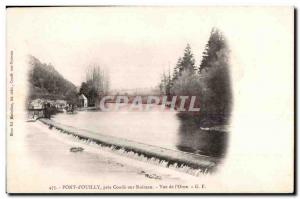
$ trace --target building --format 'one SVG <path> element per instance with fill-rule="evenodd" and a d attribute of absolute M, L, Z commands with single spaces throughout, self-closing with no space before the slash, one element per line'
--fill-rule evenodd
<path fill-rule="evenodd" d="M 88 100 L 86 96 L 82 94 L 79 96 L 80 106 L 85 108 L 88 107 Z"/>
<path fill-rule="evenodd" d="M 66 108 L 67 104 L 67 101 L 65 100 L 56 100 L 55 103 L 55 107 L 58 109 L 62 109 Z"/>
<path fill-rule="evenodd" d="M 43 99 L 36 99 L 32 100 L 29 104 L 29 107 L 27 108 L 34 110 L 39 109 L 43 109 L 43 107 L 44 103 L 45 103 Z"/>

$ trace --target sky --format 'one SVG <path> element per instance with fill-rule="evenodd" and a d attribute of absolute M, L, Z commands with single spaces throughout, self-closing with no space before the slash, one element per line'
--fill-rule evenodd
<path fill-rule="evenodd" d="M 175 8 L 149 7 L 145 8 L 141 7 L 137 8 L 133 7 L 109 7 L 87 8 L 44 8 L 16 9 L 17 15 L 21 15 L 18 19 L 14 28 L 22 33 L 23 40 L 28 53 L 46 63 L 50 63 L 66 78 L 78 86 L 85 80 L 85 74 L 89 65 L 94 64 L 98 64 L 108 72 L 111 86 L 112 89 L 129 89 L 136 88 L 153 87 L 158 85 L 162 73 L 170 68 L 172 70 L 176 63 L 178 58 L 183 55 L 184 49 L 188 43 L 190 44 L 198 66 L 205 45 L 208 39 L 213 23 L 209 22 L 207 16 L 201 14 L 201 9 L 189 8 Z"/>
<path fill-rule="evenodd" d="M 246 67 L 257 69 L 257 61 L 264 62 L 264 59 L 257 59 L 261 56 L 273 57 L 275 53 L 270 54 L 269 48 L 274 51 L 280 42 L 284 42 L 281 36 L 282 31 L 288 29 L 290 24 L 286 22 L 289 17 L 289 8 L 283 8 L 270 7 L 266 10 L 263 6 L 255 8 L 251 7 L 197 7 L 192 7 L 74 7 L 18 8 L 8 9 L 7 38 L 10 46 L 14 46 L 16 56 L 23 55 L 33 55 L 41 61 L 46 63 L 50 63 L 67 79 L 78 86 L 85 80 L 87 68 L 92 64 L 97 64 L 104 68 L 109 74 L 111 89 L 128 89 L 153 87 L 159 84 L 161 74 L 169 69 L 174 67 L 179 57 L 183 55 L 184 49 L 189 42 L 198 67 L 201 56 L 209 37 L 212 28 L 217 27 L 222 31 L 228 41 L 231 52 L 231 61 L 237 62 L 232 64 L 232 73 L 237 73 L 232 77 L 238 80 L 243 76 Z M 263 63 L 261 69 L 265 69 L 267 64 Z"/>

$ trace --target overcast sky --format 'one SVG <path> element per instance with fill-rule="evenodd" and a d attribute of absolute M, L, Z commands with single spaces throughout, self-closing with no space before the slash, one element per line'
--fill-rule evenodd
<path fill-rule="evenodd" d="M 66 78 L 78 86 L 85 80 L 85 72 L 88 65 L 96 63 L 105 68 L 109 71 L 111 84 L 111 88 L 136 88 L 156 86 L 159 82 L 160 75 L 165 70 L 167 71 L 169 67 L 173 68 L 179 56 L 182 56 L 186 43 L 190 44 L 198 65 L 203 49 L 208 39 L 211 28 L 214 24 L 210 22 L 207 15 L 201 15 L 201 9 L 191 8 L 133 8 L 135 7 L 127 8 L 97 7 L 99 8 L 46 8 L 18 9 L 19 16 L 17 22 L 16 31 L 21 31 L 28 53 L 47 63 L 52 63 L 57 70 Z"/>
<path fill-rule="evenodd" d="M 8 9 L 7 38 L 9 45 L 15 48 L 15 56 L 26 55 L 30 54 L 47 63 L 52 63 L 63 76 L 78 86 L 85 80 L 85 73 L 90 64 L 98 64 L 106 69 L 110 75 L 111 88 L 139 88 L 156 86 L 159 82 L 161 73 L 176 64 L 178 57 L 183 55 L 184 48 L 189 43 L 195 56 L 197 67 L 212 27 L 218 27 L 224 34 L 228 41 L 232 54 L 232 60 L 237 63 L 232 65 L 232 72 L 236 71 L 234 78 L 242 78 L 243 70 L 247 64 L 251 68 L 257 66 L 257 61 L 260 56 L 269 56 L 274 57 L 274 52 L 270 53 L 269 47 L 274 51 L 280 42 L 289 42 L 282 39 L 281 33 L 286 31 L 289 27 L 287 20 L 290 16 L 288 7 L 284 9 L 273 7 L 266 8 L 262 7 L 254 9 L 250 7 L 147 7 L 91 7 L 79 8 L 64 7 L 60 8 L 18 8 Z M 262 63 L 260 69 L 266 68 L 267 63 Z M 255 64 L 250 63 L 255 60 Z"/>

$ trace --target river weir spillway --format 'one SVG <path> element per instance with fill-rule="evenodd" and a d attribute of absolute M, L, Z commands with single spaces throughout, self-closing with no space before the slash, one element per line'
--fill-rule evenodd
<path fill-rule="evenodd" d="M 203 174 L 212 172 L 216 167 L 217 164 L 220 160 L 220 158 L 213 157 L 197 154 L 165 148 L 142 143 L 134 141 L 112 136 L 106 135 L 100 133 L 87 130 L 83 129 L 76 128 L 71 126 L 59 123 L 59 122 L 47 119 L 40 119 L 41 122 L 47 125 L 52 129 L 57 130 L 61 132 L 69 135 L 79 140 L 83 141 L 87 143 L 91 143 L 110 150 L 121 155 L 140 160 L 156 164 L 157 165 L 162 166 L 181 171 L 196 176 Z"/>

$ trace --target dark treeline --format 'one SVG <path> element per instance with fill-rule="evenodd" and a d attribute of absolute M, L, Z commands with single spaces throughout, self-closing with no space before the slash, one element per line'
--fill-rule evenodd
<path fill-rule="evenodd" d="M 88 98 L 88 106 L 95 106 L 101 98 L 101 95 L 105 95 L 108 93 L 109 85 L 108 75 L 96 64 L 90 66 L 86 74 L 86 81 L 82 83 L 78 93 L 76 86 L 66 79 L 50 64 L 43 63 L 39 60 L 33 56 L 29 56 L 29 63 L 30 67 L 29 74 L 29 93 L 28 100 L 30 101 L 36 99 L 62 100 L 66 100 L 70 104 L 79 105 L 78 95 L 83 94 Z"/>
<path fill-rule="evenodd" d="M 36 58 L 30 55 L 29 60 L 30 67 L 29 76 L 29 81 L 30 87 L 28 99 L 31 100 L 39 98 L 53 100 L 60 99 L 68 101 L 70 103 L 76 103 L 77 97 L 77 93 L 76 86 L 67 80 L 60 74 L 59 74 L 51 64 L 46 64 L 41 62 Z"/>
<path fill-rule="evenodd" d="M 203 126 L 222 125 L 227 123 L 229 119 L 231 108 L 232 95 L 230 82 L 229 59 L 229 50 L 224 37 L 218 29 L 213 28 L 203 53 L 200 65 L 196 67 L 194 56 L 192 53 L 190 45 L 188 44 L 184 51 L 184 55 L 178 59 L 176 66 L 174 68 L 172 76 L 170 70 L 167 75 L 164 73 L 159 87 L 162 94 L 173 96 L 197 96 L 198 99 L 196 103 L 200 109 L 200 111 L 195 118 L 200 125 Z"/>

